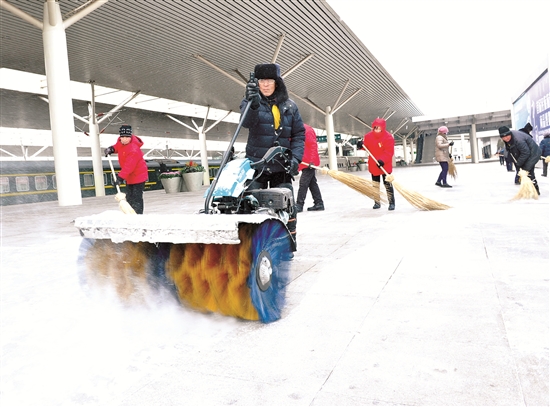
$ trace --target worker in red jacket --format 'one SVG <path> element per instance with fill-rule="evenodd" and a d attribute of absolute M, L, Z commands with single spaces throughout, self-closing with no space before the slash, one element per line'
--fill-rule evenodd
<path fill-rule="evenodd" d="M 143 143 L 140 138 L 132 134 L 132 128 L 128 125 L 122 125 L 119 130 L 119 137 L 116 144 L 105 149 L 105 156 L 115 153 L 117 153 L 121 171 L 116 175 L 116 179 L 113 180 L 115 185 L 119 185 L 123 182 L 126 182 L 126 201 L 130 204 L 137 214 L 143 214 L 144 207 L 143 198 L 143 194 L 145 183 L 148 178 L 148 169 L 141 150 Z"/>
<path fill-rule="evenodd" d="M 388 210 L 395 210 L 395 201 L 394 192 L 392 184 L 386 181 L 386 174 L 392 174 L 392 163 L 393 159 L 395 142 L 393 137 L 390 133 L 386 131 L 386 120 L 377 117 L 372 124 L 372 131 L 365 135 L 363 141 L 363 145 L 370 153 L 368 161 L 368 169 L 371 174 L 372 180 L 379 183 L 381 175 L 387 192 L 389 204 Z M 378 209 L 381 207 L 380 202 L 380 197 L 374 203 L 373 209 Z"/>
<path fill-rule="evenodd" d="M 311 211 L 322 211 L 325 209 L 321 193 L 316 178 L 316 169 L 304 164 L 300 164 L 298 168 L 301 173 L 298 190 L 296 207 L 298 212 L 302 212 L 308 189 L 310 190 L 313 198 L 314 205 L 306 210 Z M 305 133 L 305 139 L 304 154 L 302 158 L 302 163 L 313 164 L 311 165 L 320 166 L 320 159 L 318 151 L 317 137 L 313 128 L 304 123 Z"/>

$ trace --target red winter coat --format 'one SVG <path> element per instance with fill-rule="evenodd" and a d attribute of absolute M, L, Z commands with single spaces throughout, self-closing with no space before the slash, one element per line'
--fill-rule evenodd
<path fill-rule="evenodd" d="M 304 154 L 302 160 L 302 162 L 315 165 L 316 166 L 320 166 L 320 156 L 319 158 L 317 139 L 314 129 L 308 125 L 304 124 L 305 132 L 305 139 Z M 298 168 L 300 172 L 303 168 L 309 168 L 306 165 L 300 164 Z"/>
<path fill-rule="evenodd" d="M 388 174 L 392 174 L 392 163 L 393 159 L 395 142 L 393 137 L 390 133 L 386 131 L 386 120 L 378 118 L 372 122 L 372 127 L 378 126 L 382 128 L 382 131 L 378 133 L 371 131 L 364 136 L 363 144 L 371 153 L 368 160 L 368 169 L 371 174 L 376 176 L 385 174 L 383 170 L 379 168 L 373 158 L 373 157 L 384 162 L 384 168 Z"/>
<path fill-rule="evenodd" d="M 127 145 L 123 145 L 119 138 L 114 146 L 115 151 L 118 155 L 118 158 L 121 169 L 118 175 L 125 180 L 127 184 L 136 184 L 144 182 L 148 179 L 148 169 L 141 150 L 143 143 L 139 137 L 132 135 L 131 141 Z"/>

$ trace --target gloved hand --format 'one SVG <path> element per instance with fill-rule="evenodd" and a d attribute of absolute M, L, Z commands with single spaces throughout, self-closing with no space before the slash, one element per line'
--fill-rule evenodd
<path fill-rule="evenodd" d="M 384 161 L 380 160 L 378 160 L 378 162 L 377 166 L 380 168 L 384 166 Z"/>
<path fill-rule="evenodd" d="M 251 101 L 251 108 L 255 110 L 259 107 L 260 103 L 260 93 L 258 83 L 256 79 L 252 79 L 254 80 L 249 81 L 246 86 L 245 97 L 247 100 Z"/>
<path fill-rule="evenodd" d="M 111 146 L 109 147 L 104 150 L 105 156 L 106 157 L 111 154 L 115 152 L 115 150 L 113 146 Z"/>
<path fill-rule="evenodd" d="M 453 146 L 454 145 L 454 141 L 450 141 L 449 146 Z"/>
<path fill-rule="evenodd" d="M 123 177 L 122 179 L 117 173 L 116 178 L 117 179 L 113 179 L 113 183 L 112 181 L 113 186 L 120 186 L 124 181 Z"/>
<path fill-rule="evenodd" d="M 297 176 L 299 173 L 298 169 L 300 162 L 294 157 L 293 156 L 291 163 L 290 174 L 293 176 Z"/>
<path fill-rule="evenodd" d="M 363 141 L 361 140 L 360 139 L 357 143 L 356 148 L 357 146 L 357 150 L 361 150 L 363 147 Z"/>

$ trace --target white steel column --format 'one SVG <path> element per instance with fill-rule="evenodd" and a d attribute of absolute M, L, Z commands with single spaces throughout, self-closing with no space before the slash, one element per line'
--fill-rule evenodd
<path fill-rule="evenodd" d="M 104 176 L 103 175 L 102 153 L 100 145 L 99 132 L 99 127 L 95 110 L 95 90 L 93 80 L 91 83 L 92 102 L 88 104 L 89 114 L 89 133 L 92 157 L 95 192 L 96 196 L 105 196 Z"/>
<path fill-rule="evenodd" d="M 477 124 L 473 123 L 471 124 L 470 137 L 470 138 L 471 159 L 473 163 L 479 163 L 478 152 L 478 140 L 476 134 L 476 125 Z"/>
<path fill-rule="evenodd" d="M 198 128 L 199 143 L 200 147 L 201 163 L 205 170 L 203 174 L 203 184 L 207 186 L 210 185 L 209 167 L 208 160 L 207 151 L 206 138 L 206 134 L 203 126 Z"/>
<path fill-rule="evenodd" d="M 325 123 L 327 135 L 328 150 L 329 162 L 329 170 L 338 170 L 337 164 L 335 144 L 333 114 L 332 116 L 331 107 L 327 105 L 325 119 Z"/>
<path fill-rule="evenodd" d="M 403 154 L 404 154 L 403 160 L 407 163 L 409 162 L 409 158 L 408 147 L 407 139 L 406 137 L 402 139 L 403 150 Z"/>
<path fill-rule="evenodd" d="M 43 39 L 49 104 L 50 108 L 50 120 L 52 132 L 53 152 L 58 194 L 58 201 L 60 206 L 81 205 L 82 201 L 76 141 L 74 127 L 70 79 L 66 37 L 59 5 L 55 0 L 48 0 L 44 5 L 44 18 Z"/>

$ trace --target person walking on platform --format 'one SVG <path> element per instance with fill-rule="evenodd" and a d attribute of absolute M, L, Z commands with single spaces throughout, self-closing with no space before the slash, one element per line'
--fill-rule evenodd
<path fill-rule="evenodd" d="M 549 133 L 544 136 L 544 137 L 542 141 L 540 142 L 539 146 L 541 149 L 541 156 L 544 157 L 542 161 L 543 163 L 543 171 L 542 176 L 547 177 L 548 164 L 544 158 L 550 156 L 550 133 Z"/>
<path fill-rule="evenodd" d="M 303 211 L 303 209 L 308 189 L 310 190 L 313 199 L 314 205 L 306 210 L 311 211 L 322 211 L 325 209 L 320 189 L 317 182 L 316 175 L 316 169 L 301 163 L 298 168 L 301 173 L 296 205 L 298 213 Z M 320 164 L 320 159 L 318 151 L 317 137 L 313 128 L 306 124 L 304 124 L 305 130 L 305 142 L 304 155 L 301 162 L 312 165 L 319 166 Z"/>
<path fill-rule="evenodd" d="M 449 160 L 451 156 L 449 152 L 449 147 L 454 145 L 453 141 L 448 142 L 447 136 L 449 129 L 445 126 L 439 127 L 435 142 L 435 158 L 439 163 L 441 167 L 441 171 L 435 185 L 444 188 L 453 188 L 447 182 L 447 178 L 449 166 Z"/>
<path fill-rule="evenodd" d="M 247 83 L 245 97 L 241 102 L 240 109 L 242 114 L 248 102 L 252 102 L 243 123 L 243 127 L 248 128 L 249 132 L 246 147 L 246 157 L 253 162 L 260 161 L 270 148 L 278 145 L 290 149 L 292 154 L 290 175 L 281 165 L 276 164 L 256 169 L 252 182 L 248 185 L 246 189 L 264 189 L 278 187 L 290 189 L 294 197 L 292 182 L 294 176 L 298 174 L 298 168 L 304 154 L 305 130 L 301 115 L 295 102 L 289 98 L 287 89 L 280 72 L 280 66 L 276 64 L 259 64 L 255 66 L 254 73 L 255 78 Z M 286 227 L 296 242 L 296 236 L 297 214 L 295 204 Z"/>
<path fill-rule="evenodd" d="M 521 131 L 511 130 L 506 126 L 501 126 L 499 129 L 499 135 L 504 142 L 505 146 L 515 163 L 518 172 L 522 169 L 528 172 L 528 176 L 533 182 L 538 194 L 540 195 L 540 191 L 534 172 L 534 168 L 541 156 L 541 149 L 529 135 Z"/>
<path fill-rule="evenodd" d="M 105 149 L 105 156 L 115 153 L 118 153 L 118 159 L 121 169 L 113 181 L 114 185 L 119 185 L 126 181 L 126 200 L 137 214 L 143 214 L 144 209 L 143 194 L 145 183 L 148 178 L 148 169 L 141 150 L 143 143 L 140 138 L 132 134 L 132 128 L 128 125 L 122 125 L 119 130 L 119 137 L 116 144 Z"/>
<path fill-rule="evenodd" d="M 389 206 L 388 210 L 392 211 L 395 210 L 395 198 L 393 186 L 390 182 L 386 182 L 386 174 L 392 174 L 392 164 L 395 142 L 393 137 L 390 133 L 386 131 L 386 120 L 377 117 L 372 124 L 372 131 L 364 135 L 363 146 L 367 148 L 370 153 L 368 161 L 368 169 L 371 174 L 372 181 L 380 183 L 381 175 L 388 197 Z M 379 198 L 374 204 L 373 209 L 378 209 L 381 207 Z"/>

